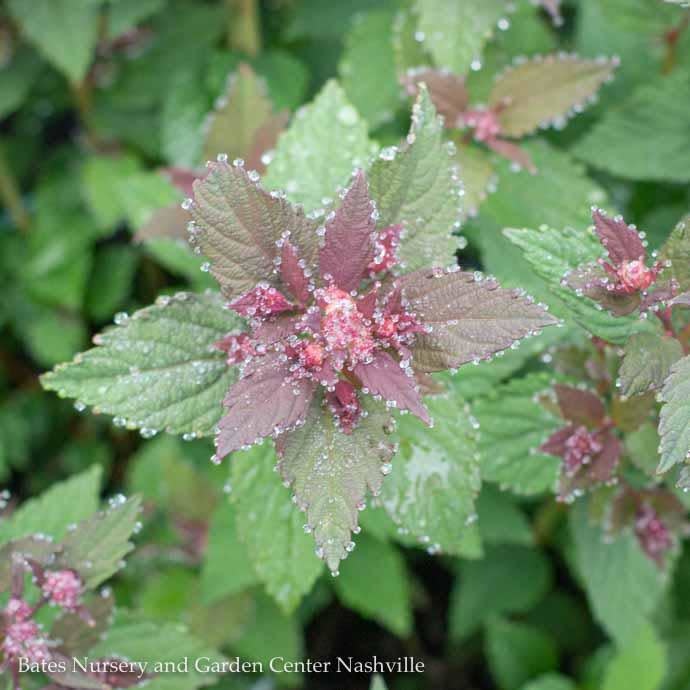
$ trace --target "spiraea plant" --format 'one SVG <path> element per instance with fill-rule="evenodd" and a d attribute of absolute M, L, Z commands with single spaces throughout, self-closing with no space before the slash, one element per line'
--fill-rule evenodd
<path fill-rule="evenodd" d="M 174 310 L 193 336 L 191 342 L 179 341 L 192 361 L 188 392 L 174 372 L 145 371 L 150 365 L 142 345 L 118 349 L 116 331 L 97 337 L 100 346 L 44 378 L 44 385 L 122 417 L 122 424 L 142 428 L 147 436 L 161 427 L 193 435 L 214 431 L 217 460 L 269 438 L 275 439 L 280 473 L 293 491 L 295 504 L 306 514 L 305 530 L 314 533 L 316 552 L 336 574 L 340 560 L 355 546 L 350 534 L 359 531 L 358 516 L 369 493 L 379 495 L 383 478 L 394 468 L 391 409 L 412 413 L 431 426 L 432 419 L 423 401 L 423 388 L 434 387 L 427 375 L 485 359 L 558 322 L 521 291 L 502 289 L 495 279 L 463 270 L 456 264 L 443 268 L 436 245 L 447 246 L 461 213 L 461 185 L 440 141 L 440 122 L 425 90 L 414 107 L 410 132 L 402 150 L 387 149 L 374 161 L 368 174 L 358 169 L 333 206 L 307 212 L 285 198 L 285 192 L 263 189 L 258 172 L 244 169 L 244 161 L 219 153 L 182 207 L 190 213 L 191 242 L 222 289 L 219 296 L 180 295 L 169 302 L 134 315 L 125 329 L 132 334 Z M 111 385 L 95 385 L 97 360 L 115 347 L 129 364 L 124 379 L 117 374 Z M 162 375 L 174 404 L 187 410 L 174 426 L 165 421 L 169 413 L 155 393 Z M 203 324 L 216 324 L 222 337 L 206 340 Z M 445 172 L 428 168 L 445 157 Z M 198 403 L 200 386 L 206 387 L 203 406 Z M 218 382 L 236 379 L 225 391 Z M 126 381 L 126 399 L 116 389 Z M 224 306 L 235 315 L 222 315 Z"/>

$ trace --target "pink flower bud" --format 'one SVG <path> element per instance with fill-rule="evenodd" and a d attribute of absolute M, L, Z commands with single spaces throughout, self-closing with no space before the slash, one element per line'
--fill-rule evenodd
<path fill-rule="evenodd" d="M 624 262 L 617 268 L 616 273 L 621 287 L 631 293 L 646 289 L 655 281 L 655 272 L 645 266 L 644 262 L 640 260 L 629 260 Z"/>
<path fill-rule="evenodd" d="M 673 543 L 670 531 L 662 520 L 657 512 L 648 504 L 643 504 L 639 509 L 636 516 L 634 527 L 635 534 L 642 548 L 649 557 L 658 562 L 662 559 L 664 555 L 671 547 Z"/>
<path fill-rule="evenodd" d="M 27 619 L 31 616 L 32 609 L 30 605 L 20 598 L 12 597 L 9 600 L 4 613 L 14 621 L 23 621 Z"/>
<path fill-rule="evenodd" d="M 2 643 L 2 648 L 7 659 L 15 661 L 20 658 L 25 658 L 32 662 L 39 663 L 50 659 L 50 653 L 47 639 L 43 636 L 40 626 L 32 620 L 25 620 L 10 624 L 5 631 L 5 637 Z"/>
<path fill-rule="evenodd" d="M 74 611 L 79 605 L 82 592 L 82 582 L 78 575 L 72 570 L 47 571 L 42 587 L 43 595 L 48 598 L 50 602 L 68 611 Z"/>

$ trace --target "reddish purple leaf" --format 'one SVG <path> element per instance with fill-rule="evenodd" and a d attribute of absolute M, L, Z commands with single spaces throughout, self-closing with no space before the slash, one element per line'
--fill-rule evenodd
<path fill-rule="evenodd" d="M 305 379 L 290 381 L 289 364 L 280 360 L 276 353 L 264 357 L 248 366 L 242 378 L 231 387 L 224 401 L 227 412 L 220 421 L 216 444 L 218 456 L 223 457 L 234 451 L 250 445 L 265 437 L 279 434 L 293 428 L 304 421 L 317 383 Z"/>
<path fill-rule="evenodd" d="M 615 315 L 622 316 L 632 313 L 640 306 L 640 297 L 637 292 L 622 294 L 611 288 L 615 285 L 614 281 L 599 264 L 586 264 L 571 271 L 564 276 L 564 283 L 578 294 L 583 295 L 596 302 Z"/>
<path fill-rule="evenodd" d="M 544 453 L 556 456 L 563 457 L 566 450 L 566 442 L 573 434 L 576 427 L 572 424 L 555 431 L 539 448 L 539 450 Z"/>
<path fill-rule="evenodd" d="M 562 415 L 567 420 L 577 425 L 583 425 L 590 428 L 595 428 L 601 425 L 606 415 L 605 407 L 598 396 L 591 392 L 568 386 L 557 384 L 554 388 Z"/>
<path fill-rule="evenodd" d="M 287 240 L 285 240 L 282 247 L 280 268 L 281 272 L 281 279 L 290 292 L 302 306 L 308 302 L 310 294 L 309 289 L 309 281 L 302 266 L 296 248 Z"/>
<path fill-rule="evenodd" d="M 403 226 L 398 224 L 387 227 L 380 231 L 377 236 L 375 242 L 375 255 L 373 260 L 369 265 L 369 270 L 371 274 L 376 274 L 387 270 L 398 264 L 399 260 L 397 254 L 399 244 Z"/>
<path fill-rule="evenodd" d="M 501 156 L 511 161 L 522 169 L 528 170 L 530 173 L 535 174 L 537 169 L 528 153 L 518 145 L 512 142 L 503 139 L 493 138 L 485 141 L 486 145 Z"/>
<path fill-rule="evenodd" d="M 495 280 L 456 270 L 414 271 L 395 282 L 401 288 L 409 305 L 408 310 L 416 315 L 419 322 L 432 331 L 418 334 L 413 350 L 414 354 L 413 362 L 416 369 L 428 372 L 458 367 L 466 362 L 479 361 L 509 347 L 528 335 L 537 334 L 542 328 L 558 323 L 543 307 L 535 303 L 518 291 L 500 288 Z"/>
<path fill-rule="evenodd" d="M 592 215 L 596 231 L 614 266 L 618 266 L 625 261 L 634 261 L 643 260 L 646 256 L 646 250 L 638 234 L 637 230 L 627 225 L 621 216 L 611 218 L 599 209 L 594 209 Z"/>
<path fill-rule="evenodd" d="M 437 111 L 444 118 L 446 127 L 453 128 L 458 127 L 458 122 L 467 107 L 469 101 L 463 78 L 448 71 L 425 68 L 410 70 L 401 78 L 401 82 L 409 95 L 417 97 L 420 83 L 425 83 L 432 101 Z"/>
<path fill-rule="evenodd" d="M 602 444 L 602 449 L 589 466 L 587 474 L 591 480 L 598 483 L 605 482 L 611 479 L 614 473 L 619 461 L 621 453 L 621 444 L 617 437 L 610 431 L 600 433 L 598 441 Z"/>
<path fill-rule="evenodd" d="M 240 315 L 246 317 L 269 317 L 292 309 L 292 305 L 288 301 L 283 294 L 274 288 L 266 285 L 259 285 L 232 302 L 229 306 Z"/>
<path fill-rule="evenodd" d="M 331 276 L 333 284 L 348 293 L 358 288 L 363 278 L 367 275 L 368 267 L 373 260 L 375 255 L 374 238 L 375 228 L 374 207 L 369 195 L 368 186 L 364 172 L 360 170 L 355 174 L 352 184 L 332 219 L 326 224 L 325 243 L 320 252 L 320 277 Z"/>
<path fill-rule="evenodd" d="M 398 408 L 408 410 L 430 425 L 431 421 L 428 412 L 422 401 L 414 376 L 408 374 L 392 356 L 384 351 L 378 351 L 370 363 L 360 363 L 355 367 L 354 372 L 360 380 L 364 388 L 368 389 L 371 394 L 382 396 L 384 400 L 394 402 Z"/>

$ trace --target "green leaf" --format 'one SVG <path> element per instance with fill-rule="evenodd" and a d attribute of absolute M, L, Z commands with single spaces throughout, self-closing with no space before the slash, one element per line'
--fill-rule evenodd
<path fill-rule="evenodd" d="M 497 618 L 488 622 L 485 645 L 491 673 L 501 690 L 518 690 L 524 683 L 544 673 L 556 669 L 558 661 L 557 652 L 553 641 L 541 631 L 523 623 L 517 623 Z"/>
<path fill-rule="evenodd" d="M 41 68 L 41 64 L 32 51 L 21 47 L 12 57 L 10 64 L 5 66 L 0 72 L 0 118 L 4 118 L 22 105 L 33 84 Z"/>
<path fill-rule="evenodd" d="M 671 261 L 671 267 L 664 272 L 664 276 L 668 275 L 677 281 L 680 293 L 690 290 L 690 215 L 683 218 L 675 227 L 661 249 L 660 254 L 660 260 L 667 262 Z"/>
<path fill-rule="evenodd" d="M 108 36 L 113 39 L 118 37 L 158 12 L 166 5 L 166 0 L 115 0 L 110 3 L 108 8 L 107 27 Z"/>
<path fill-rule="evenodd" d="M 305 216 L 303 210 L 294 206 L 279 195 L 270 194 L 256 183 L 241 166 L 229 165 L 225 161 L 212 164 L 204 179 L 194 184 L 195 202 L 191 210 L 195 225 L 194 243 L 210 261 L 211 272 L 221 286 L 224 295 L 229 299 L 236 298 L 253 289 L 261 282 L 269 282 L 280 289 L 281 285 L 274 263 L 280 252 L 277 243 L 283 233 L 289 232 L 291 241 L 298 251 L 299 256 L 309 265 L 316 266 L 318 250 L 318 236 L 315 231 L 316 221 Z"/>
<path fill-rule="evenodd" d="M 392 120 L 401 103 L 400 90 L 397 82 L 392 41 L 387 38 L 390 34 L 394 13 L 390 11 L 375 11 L 353 17 L 352 26 L 346 36 L 342 55 L 338 68 L 343 88 L 354 106 L 367 121 L 372 129 Z"/>
<path fill-rule="evenodd" d="M 91 278 L 86 294 L 86 310 L 91 319 L 101 322 L 112 316 L 126 301 L 131 291 L 137 267 L 138 257 L 135 251 L 129 246 L 114 245 L 99 248 L 96 253 Z"/>
<path fill-rule="evenodd" d="M 686 356 L 671 367 L 670 374 L 665 383 L 661 393 L 662 404 L 659 425 L 661 459 L 657 471 L 660 473 L 668 470 L 675 465 L 686 461 L 690 455 L 690 356 Z"/>
<path fill-rule="evenodd" d="M 469 410 L 460 397 L 450 394 L 426 398 L 425 402 L 434 421 L 434 428 L 428 428 L 418 419 L 410 415 L 400 417 L 398 428 L 400 450 L 392 462 L 392 472 L 384 484 L 381 497 L 382 504 L 396 524 L 420 543 L 427 545 L 434 552 L 440 551 L 459 555 L 465 553 L 467 525 L 475 519 L 474 501 L 480 489 L 479 465 L 476 444 L 476 434 Z"/>
<path fill-rule="evenodd" d="M 387 687 L 382 676 L 377 674 L 372 677 L 371 685 L 370 686 L 370 690 L 387 690 Z"/>
<path fill-rule="evenodd" d="M 497 76 L 489 98 L 489 107 L 500 108 L 499 119 L 503 136 L 519 138 L 525 136 L 546 125 L 563 126 L 574 108 L 580 108 L 595 95 L 602 84 L 612 76 L 617 61 L 580 59 L 576 56 L 557 53 L 516 63 Z"/>
<path fill-rule="evenodd" d="M 452 261 L 459 242 L 450 233 L 459 228 L 462 211 L 461 186 L 454 160 L 455 149 L 443 144 L 443 128 L 427 90 L 423 87 L 413 108 L 411 127 L 405 144 L 399 150 L 394 147 L 384 149 L 372 165 L 369 176 L 370 192 L 380 214 L 379 225 L 383 227 L 395 224 L 403 224 L 405 231 L 399 254 L 409 271 L 432 265 L 449 265 Z"/>
<path fill-rule="evenodd" d="M 490 191 L 495 188 L 497 180 L 494 169 L 488 156 L 480 148 L 470 145 L 458 146 L 457 158 L 459 167 L 459 173 L 463 184 L 464 194 L 463 200 L 465 216 L 476 216 L 482 203 L 486 200 Z"/>
<path fill-rule="evenodd" d="M 304 532 L 304 518 L 292 503 L 289 491 L 284 487 L 275 471 L 275 455 L 271 444 L 264 444 L 248 451 L 234 454 L 231 459 L 232 499 L 236 507 L 236 521 L 238 534 L 243 543 L 250 561 L 260 581 L 264 583 L 267 591 L 287 614 L 292 612 L 305 594 L 309 592 L 322 570 L 322 563 L 314 556 L 312 539 Z"/>
<path fill-rule="evenodd" d="M 342 565 L 340 576 L 334 580 L 335 591 L 343 603 L 363 616 L 378 622 L 399 637 L 407 637 L 412 631 L 411 590 L 404 560 L 399 551 L 391 545 L 363 534 L 357 541 L 357 546 Z M 375 571 L 376 577 L 371 576 Z"/>
<path fill-rule="evenodd" d="M 561 675 L 550 673 L 539 677 L 523 686 L 522 690 L 577 690 L 573 681 Z"/>
<path fill-rule="evenodd" d="M 91 516 L 98 508 L 99 495 L 101 480 L 101 466 L 94 465 L 83 473 L 56 484 L 38 497 L 25 502 L 8 518 L 0 521 L 0 543 L 38 533 L 43 533 L 57 540 L 61 539 L 67 532 L 68 527 Z"/>
<path fill-rule="evenodd" d="M 633 687 L 637 690 L 656 690 L 660 688 L 666 674 L 666 650 L 651 625 L 645 625 L 639 630 L 637 635 L 617 653 L 607 667 L 603 683 L 602 690 L 628 690 Z"/>
<path fill-rule="evenodd" d="M 70 81 L 77 83 L 84 77 L 91 63 L 98 37 L 99 4 L 93 0 L 38 0 L 28 3 L 23 0 L 9 0 L 7 4 L 10 12 L 19 25 L 22 32 L 38 49 L 52 65 L 65 74 Z"/>
<path fill-rule="evenodd" d="M 511 228 L 504 230 L 504 235 L 524 252 L 524 256 L 531 265 L 534 271 L 549 287 L 553 295 L 548 302 L 559 304 L 584 329 L 610 342 L 622 345 L 634 333 L 644 330 L 650 330 L 654 327 L 634 314 L 624 317 L 616 316 L 602 309 L 590 299 L 576 294 L 571 288 L 561 285 L 561 280 L 567 272 L 581 265 L 594 262 L 601 256 L 602 247 L 590 230 L 567 227 L 559 231 L 542 224 L 538 230 L 526 228 L 519 229 Z"/>
<path fill-rule="evenodd" d="M 200 163 L 204 134 L 204 122 L 210 107 L 210 97 L 198 86 L 202 79 L 202 70 L 200 65 L 192 63 L 175 75 L 171 82 L 164 99 L 161 111 L 160 129 L 162 153 L 168 162 L 174 166 L 192 168 Z"/>
<path fill-rule="evenodd" d="M 366 124 L 347 99 L 343 90 L 335 81 L 329 81 L 322 89 L 311 104 L 305 106 L 296 113 L 290 126 L 279 138 L 273 159 L 264 178 L 264 186 L 269 189 L 283 189 L 291 201 L 303 204 L 308 211 L 322 206 L 324 198 L 334 199 L 339 186 L 345 186 L 354 168 L 365 168 L 369 156 L 373 153 L 372 145 L 368 138 Z"/>
<path fill-rule="evenodd" d="M 218 674 L 210 671 L 205 673 L 196 670 L 194 660 L 198 660 L 209 665 L 223 662 L 224 658 L 213 649 L 188 633 L 180 623 L 160 624 L 144 620 L 135 614 L 122 610 L 117 613 L 115 622 L 104 641 L 100 642 L 90 653 L 91 658 L 115 656 L 147 663 L 147 671 L 157 674 L 146 681 L 147 687 L 153 690 L 191 690 L 211 684 L 218 678 Z M 177 670 L 162 670 L 164 662 L 173 662 Z M 186 659 L 186 667 L 178 668 Z M 156 664 L 160 665 L 156 672 Z"/>
<path fill-rule="evenodd" d="M 233 650 L 243 657 L 262 663 L 264 668 L 268 669 L 272 658 L 281 657 L 288 663 L 299 660 L 302 655 L 303 645 L 299 621 L 296 616 L 290 616 L 284 615 L 271 598 L 259 592 L 255 598 L 254 615 L 241 638 L 233 646 Z M 281 683 L 290 686 L 299 686 L 301 681 L 300 675 L 295 673 L 281 675 Z M 270 639 L 270 645 L 266 644 Z"/>
<path fill-rule="evenodd" d="M 678 69 L 668 76 L 656 78 L 635 90 L 629 98 L 615 108 L 608 109 L 600 120 L 574 146 L 573 153 L 593 166 L 627 179 L 684 182 L 690 181 L 690 125 L 686 116 L 686 104 L 690 99 L 690 79 L 686 69 Z"/>
<path fill-rule="evenodd" d="M 624 359 L 619 372 L 620 392 L 626 396 L 636 395 L 660 388 L 668 376 L 672 365 L 683 356 L 683 351 L 680 342 L 670 337 L 666 337 L 653 333 L 643 333 L 632 336 L 625 345 Z"/>
<path fill-rule="evenodd" d="M 237 158 L 249 158 L 248 167 L 257 168 L 258 154 L 253 150 L 257 133 L 273 115 L 273 107 L 267 93 L 266 82 L 247 65 L 242 63 L 235 74 L 230 75 L 224 92 L 210 117 L 204 143 L 203 157 L 207 160 L 215 159 L 218 153 L 226 153 L 231 160 Z M 271 142 L 267 148 L 271 148 L 275 142 Z"/>
<path fill-rule="evenodd" d="M 644 472 L 650 477 L 655 477 L 657 467 L 659 460 L 659 434 L 655 423 L 647 422 L 638 428 L 625 434 L 624 442 L 627 455 L 633 464 Z"/>
<path fill-rule="evenodd" d="M 635 639 L 656 609 L 666 584 L 666 579 L 660 573 L 656 564 L 643 553 L 635 537 L 628 533 L 621 533 L 615 541 L 608 543 L 604 541 L 604 536 L 599 528 L 590 524 L 586 502 L 579 501 L 570 512 L 570 527 L 574 541 L 574 561 L 595 617 L 617 643 L 623 646 Z"/>
<path fill-rule="evenodd" d="M 124 556 L 134 548 L 129 538 L 136 528 L 140 509 L 140 499 L 136 497 L 126 500 L 120 496 L 112 500 L 110 506 L 105 510 L 78 524 L 62 541 L 62 550 L 58 560 L 64 567 L 71 568 L 79 572 L 87 588 L 94 588 L 117 571 Z"/>
<path fill-rule="evenodd" d="M 317 554 L 325 560 L 331 571 L 337 571 L 339 562 L 348 552 L 352 532 L 358 528 L 358 510 L 364 505 L 367 490 L 377 493 L 381 490 L 383 476 L 393 452 L 392 445 L 384 441 L 391 423 L 390 415 L 381 404 L 368 401 L 363 405 L 368 413 L 351 434 L 344 434 L 336 427 L 331 412 L 321 409 L 320 400 L 315 400 L 305 424 L 285 437 L 281 444 L 278 467 L 283 477 L 292 487 L 298 507 L 306 506 L 308 527 L 313 531 L 317 546 Z"/>
<path fill-rule="evenodd" d="M 235 377 L 236 371 L 226 365 L 224 353 L 214 349 L 213 344 L 229 332 L 240 327 L 240 320 L 223 307 L 223 302 L 215 292 L 198 295 L 182 293 L 172 298 L 159 298 L 159 303 L 139 311 L 127 318 L 119 316 L 120 325 L 110 328 L 98 337 L 98 346 L 76 357 L 73 362 L 61 365 L 41 378 L 44 387 L 64 397 L 72 397 L 97 408 L 98 412 L 114 415 L 118 424 L 154 431 L 162 428 L 171 433 L 209 435 L 222 412 L 221 400 Z"/>
<path fill-rule="evenodd" d="M 462 561 L 459 570 L 460 575 L 452 594 L 449 625 L 452 638 L 458 641 L 466 638 L 497 614 L 518 613 L 527 612 L 541 600 L 550 587 L 552 577 L 549 562 L 539 551 L 521 546 L 505 545 L 486 548 L 484 558 L 474 561 Z"/>
<path fill-rule="evenodd" d="M 483 543 L 491 544 L 504 544 L 533 545 L 534 539 L 529 521 L 509 493 L 500 490 L 490 484 L 484 484 L 476 504 L 478 517 L 477 522 Z"/>
<path fill-rule="evenodd" d="M 432 58 L 425 49 L 424 44 L 416 38 L 422 37 L 417 30 L 418 18 L 413 5 L 399 9 L 395 17 L 392 29 L 392 39 L 396 69 L 398 76 L 402 75 L 410 69 L 432 64 Z"/>
<path fill-rule="evenodd" d="M 537 395 L 551 388 L 551 378 L 544 374 L 531 374 L 521 379 L 515 379 L 506 384 L 497 387 L 485 398 L 478 400 L 473 406 L 473 412 L 480 424 L 480 435 L 479 446 L 483 480 L 498 482 L 502 488 L 508 488 L 517 494 L 532 494 L 550 490 L 554 487 L 559 471 L 559 460 L 552 456 L 541 454 L 535 451 L 548 436 L 563 423 L 543 407 L 536 399 Z"/>
<path fill-rule="evenodd" d="M 201 592 L 204 603 L 210 604 L 228 595 L 235 594 L 258 582 L 247 548 L 240 540 L 238 533 L 236 509 L 227 499 L 216 509 L 209 528 L 208 543 L 201 571 Z"/>
<path fill-rule="evenodd" d="M 465 0 L 461 3 L 450 0 L 417 0 L 414 5 L 419 17 L 418 29 L 424 46 L 432 55 L 437 65 L 461 75 L 466 74 L 475 61 L 481 63 L 481 55 L 484 45 L 492 35 L 499 20 L 506 15 L 508 3 L 504 0 Z"/>

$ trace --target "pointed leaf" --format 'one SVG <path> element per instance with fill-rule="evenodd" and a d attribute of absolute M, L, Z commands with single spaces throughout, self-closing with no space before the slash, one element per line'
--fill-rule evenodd
<path fill-rule="evenodd" d="M 256 75 L 250 66 L 241 62 L 236 73 L 230 75 L 225 92 L 218 101 L 215 109 L 209 117 L 208 127 L 204 143 L 203 155 L 206 160 L 215 160 L 218 154 L 227 154 L 229 159 L 243 158 L 248 169 L 261 170 L 261 154 L 273 147 L 277 139 L 276 120 L 272 104 L 268 96 L 265 81 Z M 279 116 L 280 124 L 285 125 L 286 116 Z"/>
<path fill-rule="evenodd" d="M 376 494 L 380 491 L 383 477 L 381 464 L 388 462 L 393 453 L 392 446 L 383 439 L 390 425 L 390 418 L 385 409 L 366 400 L 363 405 L 368 412 L 351 434 L 345 434 L 337 428 L 331 414 L 322 408 L 316 399 L 304 426 L 282 439 L 279 448 L 279 468 L 282 475 L 291 485 L 299 506 L 305 506 L 307 513 L 307 522 L 313 530 L 318 552 L 332 571 L 336 571 L 340 560 L 346 555 L 351 533 L 357 529 L 359 508 L 363 505 L 368 489 Z"/>
<path fill-rule="evenodd" d="M 137 312 L 130 317 L 121 316 L 119 325 L 96 337 L 100 345 L 76 357 L 73 362 L 62 365 L 42 377 L 43 386 L 65 397 L 73 397 L 86 404 L 95 406 L 99 412 L 115 415 L 117 423 L 154 432 L 160 428 L 172 433 L 210 435 L 222 412 L 221 401 L 237 372 L 226 365 L 224 353 L 212 347 L 223 336 L 241 326 L 239 318 L 224 308 L 219 294 L 210 292 L 202 295 L 181 293 L 172 298 L 160 298 L 160 302 Z"/>
<path fill-rule="evenodd" d="M 499 119 L 501 126 L 501 134 L 510 137 L 521 137 L 532 133 L 541 127 L 548 125 L 562 126 L 575 108 L 580 109 L 593 97 L 604 82 L 611 78 L 617 64 L 617 60 L 585 60 L 574 55 L 554 54 L 543 57 L 539 56 L 513 65 L 497 76 L 489 98 L 489 107 L 500 107 Z"/>
<path fill-rule="evenodd" d="M 73 83 L 78 83 L 85 75 L 91 63 L 98 38 L 99 4 L 90 0 L 36 0 L 28 4 L 22 0 L 9 0 L 8 10 L 19 25 L 22 32 L 55 67 L 59 70 Z"/>
<path fill-rule="evenodd" d="M 595 230 L 610 259 L 615 267 L 625 261 L 641 260 L 646 256 L 646 249 L 636 229 L 628 225 L 621 216 L 610 217 L 600 209 L 594 209 L 593 216 Z"/>
<path fill-rule="evenodd" d="M 229 453 L 251 445 L 263 438 L 283 433 L 304 422 L 310 406 L 316 385 L 311 379 L 290 380 L 290 362 L 281 362 L 277 353 L 260 358 L 244 371 L 242 378 L 232 385 L 224 400 L 226 412 L 219 423 L 216 444 L 219 457 L 223 457 Z"/>
<path fill-rule="evenodd" d="M 233 490 L 231 498 L 236 507 L 237 529 L 245 547 L 250 562 L 267 591 L 286 613 L 292 612 L 313 585 L 323 568 L 322 564 L 314 555 L 313 539 L 303 530 L 304 517 L 295 507 L 287 490 L 274 470 L 276 459 L 271 443 L 234 455 L 231 462 L 231 475 Z M 225 568 L 233 567 L 225 560 Z"/>
<path fill-rule="evenodd" d="M 224 598 L 238 593 L 255 584 L 257 580 L 253 565 L 248 555 L 248 550 L 239 537 L 237 510 L 231 502 L 225 500 L 218 507 L 214 513 L 209 527 L 207 548 L 202 566 L 200 586 L 203 603 L 212 604 Z M 239 455 L 233 458 L 233 468 L 240 459 Z"/>
<path fill-rule="evenodd" d="M 305 306 L 309 299 L 309 279 L 306 274 L 300 258 L 296 250 L 289 240 L 285 240 L 282 247 L 280 269 L 281 275 L 281 279 L 289 291 L 297 300 L 301 304 Z"/>
<path fill-rule="evenodd" d="M 683 356 L 682 345 L 676 340 L 672 338 L 649 333 L 633 335 L 625 346 L 625 355 L 619 372 L 620 392 L 626 396 L 636 395 L 660 388 L 666 380 L 673 364 Z"/>
<path fill-rule="evenodd" d="M 415 367 L 424 371 L 436 371 L 458 367 L 462 364 L 487 358 L 499 351 L 506 349 L 529 335 L 536 335 L 542 328 L 557 323 L 544 309 L 516 291 L 503 289 L 492 279 L 479 279 L 474 274 L 451 270 L 446 272 L 440 271 L 421 271 L 403 277 L 399 282 L 410 307 L 424 325 L 433 328 L 431 332 L 418 335 L 413 350 Z"/>
<path fill-rule="evenodd" d="M 607 666 L 603 681 L 602 690 L 627 690 L 633 687 L 637 690 L 656 690 L 661 687 L 668 670 L 667 665 L 667 655 L 665 646 L 659 638 L 653 626 L 649 624 L 641 627 L 636 636 L 616 654 Z"/>
<path fill-rule="evenodd" d="M 399 256 L 409 270 L 431 265 L 445 265 L 450 261 L 459 243 L 449 235 L 459 227 L 462 210 L 461 186 L 453 158 L 456 149 L 443 145 L 443 130 L 426 88 L 422 88 L 418 99 L 413 107 L 412 124 L 405 144 L 400 150 L 384 149 L 372 166 L 369 174 L 370 192 L 380 214 L 379 227 L 403 224 L 404 233 Z"/>
<path fill-rule="evenodd" d="M 400 79 L 409 95 L 417 97 L 419 92 L 419 84 L 425 84 L 433 104 L 437 111 L 444 119 L 444 123 L 447 128 L 457 127 L 459 119 L 467 108 L 469 103 L 469 98 L 463 78 L 446 70 L 440 70 L 429 68 L 409 69 Z"/>
<path fill-rule="evenodd" d="M 415 7 L 419 17 L 418 27 L 423 44 L 433 56 L 437 65 L 462 75 L 467 73 L 473 61 L 479 60 L 484 45 L 491 36 L 498 21 L 506 15 L 508 3 L 504 0 L 464 0 L 458 3 L 451 0 L 416 0 Z"/>
<path fill-rule="evenodd" d="M 532 374 L 524 378 L 515 380 L 497 387 L 485 398 L 475 402 L 472 409 L 479 423 L 480 434 L 479 441 L 482 478 L 487 481 L 494 481 L 518 494 L 533 494 L 553 489 L 558 476 L 560 463 L 555 457 L 535 452 L 551 433 L 562 425 L 562 420 L 545 409 L 537 400 L 538 395 L 549 390 L 552 384 L 549 375 Z"/>
<path fill-rule="evenodd" d="M 338 65 L 338 70 L 344 90 L 352 103 L 373 129 L 392 120 L 401 102 L 399 91 L 396 81 L 395 60 L 392 42 L 381 38 L 390 35 L 394 15 L 392 11 L 383 9 L 354 15 L 351 28 L 345 36 L 342 56 Z"/>
<path fill-rule="evenodd" d="M 606 110 L 604 114 L 577 142 L 573 148 L 574 154 L 595 167 L 626 179 L 686 182 L 690 179 L 690 129 L 687 125 L 686 104 L 690 99 L 690 80 L 685 69 L 679 69 L 662 78 L 645 80 L 627 99 Z"/>
<path fill-rule="evenodd" d="M 70 531 L 62 543 L 62 549 L 57 562 L 63 567 L 74 569 L 79 573 L 87 588 L 95 587 L 115 573 L 121 566 L 122 558 L 134 548 L 129 539 L 137 525 L 140 509 L 140 499 L 136 497 L 126 500 L 121 497 L 113 500 L 109 507 L 86 521 L 79 523 L 75 529 Z"/>
<path fill-rule="evenodd" d="M 102 470 L 101 466 L 95 465 L 87 470 L 64 481 L 55 484 L 41 495 L 22 504 L 14 513 L 0 521 L 0 544 L 37 533 L 41 533 L 58 540 L 66 533 L 68 526 L 90 517 L 98 509 Z"/>
<path fill-rule="evenodd" d="M 324 246 L 320 249 L 319 262 L 320 275 L 323 279 L 327 275 L 332 276 L 332 283 L 348 293 L 359 288 L 361 281 L 367 274 L 367 270 L 375 255 L 374 235 L 376 226 L 374 206 L 369 197 L 368 186 L 364 173 L 360 170 L 355 174 L 352 184 L 331 220 L 326 223 L 325 229 Z"/>
<path fill-rule="evenodd" d="M 677 464 L 687 461 L 690 456 L 690 356 L 686 356 L 672 366 L 661 393 L 663 404 L 661 409 L 659 425 L 661 459 L 657 471 L 661 473 L 666 471 Z"/>
<path fill-rule="evenodd" d="M 309 211 L 321 207 L 323 198 L 333 199 L 338 187 L 345 185 L 354 168 L 364 167 L 373 149 L 368 137 L 366 124 L 347 99 L 341 87 L 334 81 L 328 81 L 312 103 L 298 111 L 287 131 L 282 134 L 278 141 L 273 158 L 263 182 L 268 189 L 284 189 L 291 201 L 303 204 Z M 303 258 L 308 258 L 302 251 Z"/>
<path fill-rule="evenodd" d="M 279 252 L 276 242 L 287 232 L 302 258 L 313 267 L 318 246 L 314 223 L 306 218 L 303 213 L 279 196 L 270 194 L 252 181 L 244 169 L 221 162 L 212 164 L 205 178 L 194 183 L 195 202 L 190 210 L 198 230 L 192 235 L 195 244 L 211 262 L 211 272 L 218 281 L 225 296 L 230 299 L 239 297 L 263 281 L 278 287 L 280 283 L 273 264 Z"/>
<path fill-rule="evenodd" d="M 380 395 L 385 401 L 394 403 L 397 408 L 407 410 L 429 424 L 430 418 L 422 400 L 416 380 L 412 374 L 408 374 L 392 356 L 383 350 L 374 354 L 371 362 L 358 364 L 354 370 L 355 375 L 359 378 L 364 388 L 374 395 Z"/>
<path fill-rule="evenodd" d="M 549 301 L 559 308 L 559 314 L 566 313 L 587 331 L 612 343 L 623 344 L 635 332 L 652 330 L 653 326 L 635 315 L 625 317 L 617 316 L 598 308 L 592 300 L 578 294 L 562 282 L 564 277 L 582 265 L 595 262 L 601 255 L 601 245 L 595 236 L 586 230 L 567 227 L 561 231 L 543 225 L 539 229 L 523 228 L 505 228 L 503 235 L 520 248 L 536 275 L 547 284 L 549 291 Z"/>
<path fill-rule="evenodd" d="M 356 548 L 342 565 L 340 576 L 334 580 L 334 587 L 339 599 L 349 608 L 354 610 L 364 617 L 378 622 L 397 636 L 405 638 L 412 632 L 412 613 L 411 588 L 404 560 L 398 549 L 392 545 L 363 534 L 357 541 Z M 376 577 L 372 579 L 372 568 L 376 569 Z"/>
<path fill-rule="evenodd" d="M 381 500 L 386 511 L 398 526 L 433 553 L 440 552 L 456 555 L 465 555 L 467 533 L 471 530 L 469 524 L 475 512 L 474 501 L 480 486 L 479 466 L 477 450 L 477 435 L 472 425 L 474 421 L 461 398 L 452 391 L 446 394 L 431 396 L 426 400 L 436 428 L 428 429 L 418 420 L 409 416 L 401 417 L 398 423 L 399 452 L 392 462 L 392 471 L 383 486 Z"/>
<path fill-rule="evenodd" d="M 590 524 L 587 502 L 579 501 L 570 512 L 570 526 L 574 542 L 574 561 L 586 592 L 594 615 L 613 639 L 622 646 L 633 640 L 654 614 L 668 579 L 661 576 L 655 563 L 644 554 L 634 536 L 629 533 L 623 533 L 614 541 L 606 540 L 599 526 Z"/>
<path fill-rule="evenodd" d="M 594 427 L 600 426 L 604 419 L 606 412 L 603 404 L 597 395 L 589 391 L 564 385 L 557 384 L 554 388 L 561 413 L 565 419 L 579 425 Z"/>
<path fill-rule="evenodd" d="M 664 262 L 671 261 L 671 266 L 664 272 L 663 277 L 672 277 L 678 284 L 680 293 L 690 290 L 690 215 L 686 215 L 675 227 L 661 249 L 660 254 L 660 260 Z"/>

